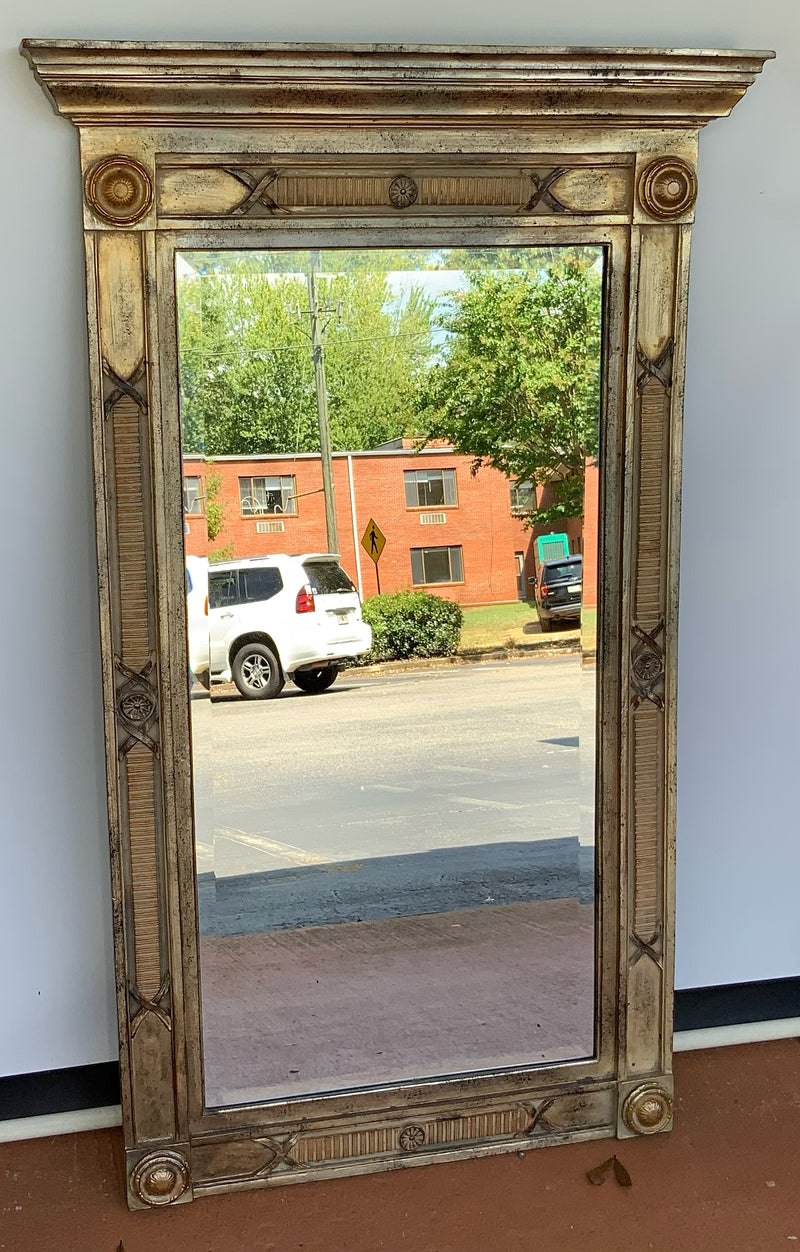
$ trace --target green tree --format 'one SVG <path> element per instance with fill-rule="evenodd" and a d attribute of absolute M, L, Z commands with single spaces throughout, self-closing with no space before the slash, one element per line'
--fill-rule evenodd
<path fill-rule="evenodd" d="M 212 463 L 209 463 L 205 479 L 205 506 L 207 529 L 207 535 L 210 545 L 217 539 L 224 525 L 226 518 L 226 508 L 224 500 L 220 499 L 222 484 L 222 478 L 218 471 L 212 469 Z"/>
<path fill-rule="evenodd" d="M 295 272 L 273 269 L 273 254 L 254 254 L 255 259 L 238 259 L 224 268 L 180 280 L 178 289 L 180 377 L 184 451 L 214 456 L 314 451 L 319 449 L 316 400 L 310 352 L 307 285 L 299 268 L 308 256 L 295 255 Z M 416 428 L 413 401 L 416 379 L 432 354 L 431 327 L 434 306 L 417 287 L 398 297 L 391 291 L 386 271 L 371 271 L 321 273 L 318 283 L 321 305 L 330 308 L 325 335 L 325 357 L 331 437 L 334 450 L 365 449 Z"/>
<path fill-rule="evenodd" d="M 527 271 L 533 274 L 541 273 L 550 267 L 574 266 L 583 269 L 596 265 L 600 251 L 596 245 L 550 245 L 533 248 L 522 245 L 496 247 L 460 247 L 448 249 L 441 254 L 442 259 L 446 258 L 447 269 L 460 269 L 467 273 L 476 270 L 506 271 L 511 270 Z M 439 268 L 430 262 L 426 268 Z"/>
<path fill-rule="evenodd" d="M 471 272 L 465 290 L 454 297 L 451 311 L 441 322 L 449 336 L 441 360 L 428 369 L 417 398 L 418 412 L 431 438 L 447 438 L 459 452 L 473 456 L 475 470 L 489 463 L 513 479 L 553 485 L 552 502 L 546 509 L 531 509 L 531 521 L 548 522 L 582 514 L 583 480 L 586 459 L 598 453 L 602 280 L 597 268 L 582 256 L 567 256 L 538 271 Z"/>

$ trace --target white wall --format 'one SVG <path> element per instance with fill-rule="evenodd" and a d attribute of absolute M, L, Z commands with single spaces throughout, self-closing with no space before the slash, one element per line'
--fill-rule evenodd
<path fill-rule="evenodd" d="M 703 132 L 692 282 L 687 394 L 681 636 L 678 985 L 684 987 L 800 974 L 800 857 L 794 785 L 800 771 L 798 653 L 793 636 L 800 617 L 796 547 L 798 446 L 800 165 L 796 155 L 800 94 L 800 6 L 793 0 L 677 0 L 657 6 L 634 0 L 526 0 L 410 0 L 381 9 L 371 0 L 302 0 L 270 7 L 254 0 L 142 0 L 125 15 L 97 0 L 7 0 L 0 15 L 0 127 L 3 179 L 0 213 L 3 265 L 0 312 L 0 481 L 6 557 L 0 648 L 4 663 L 0 728 L 0 960 L 3 1010 L 0 1014 L 0 1073 L 26 1072 L 113 1059 L 115 1043 L 86 382 L 76 133 L 50 108 L 16 49 L 21 37 L 150 39 L 395 41 L 775 48 L 779 53 L 731 116 Z"/>

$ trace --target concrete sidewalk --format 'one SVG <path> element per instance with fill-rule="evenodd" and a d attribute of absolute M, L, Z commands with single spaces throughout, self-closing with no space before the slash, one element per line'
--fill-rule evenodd
<path fill-rule="evenodd" d="M 251 1101 L 489 1068 L 569 1059 L 589 1055 L 593 1047 L 594 993 L 594 908 L 570 898 L 331 926 L 317 926 L 245 936 L 200 938 L 206 1098 L 210 1105 Z"/>
<path fill-rule="evenodd" d="M 395 661 L 385 661 L 363 666 L 352 666 L 348 672 L 368 676 L 429 669 L 487 661 L 532 659 L 538 657 L 557 657 L 581 654 L 581 638 L 574 632 L 564 632 L 560 634 L 554 631 L 553 635 L 543 636 L 525 644 L 513 644 L 463 650 L 449 657 L 416 657 Z"/>

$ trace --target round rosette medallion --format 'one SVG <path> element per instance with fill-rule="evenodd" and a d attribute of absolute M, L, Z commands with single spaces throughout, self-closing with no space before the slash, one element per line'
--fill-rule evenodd
<path fill-rule="evenodd" d="M 153 195 L 152 184 L 148 171 L 132 157 L 110 157 L 99 161 L 88 172 L 85 185 L 86 199 L 93 212 L 106 221 L 114 225 L 130 225 L 140 220 L 151 206 Z"/>
<path fill-rule="evenodd" d="M 189 1185 L 190 1177 L 188 1163 L 179 1152 L 165 1150 L 152 1153 L 142 1158 L 135 1167 L 131 1176 L 131 1185 L 134 1195 L 142 1202 L 150 1206 L 161 1206 L 173 1203 L 185 1193 Z"/>
<path fill-rule="evenodd" d="M 672 220 L 685 214 L 694 204 L 697 194 L 697 178 L 691 166 L 680 158 L 668 157 L 652 161 L 644 170 L 639 181 L 639 198 L 643 207 L 651 216 L 660 220 Z"/>
<path fill-rule="evenodd" d="M 666 1128 L 672 1117 L 673 1111 L 672 1095 L 657 1083 L 646 1083 L 634 1089 L 627 1097 L 623 1105 L 622 1118 L 628 1129 L 637 1134 L 646 1135 L 656 1133 Z"/>

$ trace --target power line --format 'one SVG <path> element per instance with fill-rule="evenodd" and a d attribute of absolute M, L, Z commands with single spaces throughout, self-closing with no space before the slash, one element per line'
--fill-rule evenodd
<path fill-rule="evenodd" d="M 181 355 L 202 355 L 210 357 L 240 356 L 247 355 L 266 355 L 282 351 L 307 352 L 306 346 L 302 344 L 275 345 L 267 348 L 257 348 L 245 349 L 233 347 L 222 350 L 208 350 L 202 347 L 186 347 L 181 349 Z M 336 340 L 337 344 L 347 347 L 356 344 L 370 343 L 375 344 L 403 339 L 422 339 L 427 338 L 425 332 L 409 332 L 380 336 L 376 336 L 354 339 L 346 339 L 340 338 Z"/>

